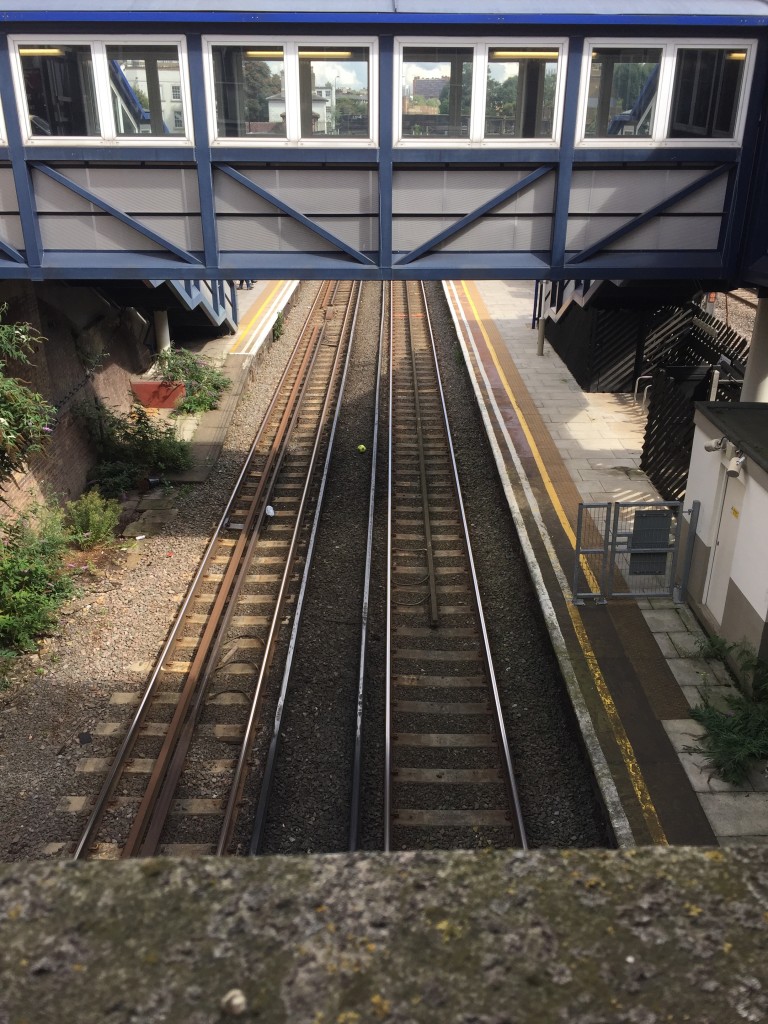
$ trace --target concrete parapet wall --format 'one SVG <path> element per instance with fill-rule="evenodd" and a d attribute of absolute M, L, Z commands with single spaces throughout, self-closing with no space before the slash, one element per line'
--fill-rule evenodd
<path fill-rule="evenodd" d="M 230 1019 L 220 1003 L 233 987 L 242 990 L 247 1008 L 237 1019 L 265 1024 L 356 1024 L 381 1021 L 492 1024 L 654 1024 L 667 1021 L 707 1024 L 763 1020 L 768 1010 L 765 951 L 768 934 L 768 892 L 761 849 L 662 849 L 599 851 L 377 854 L 257 859 L 144 860 L 116 863 L 30 863 L 0 866 L 0 1020 L 5 1024 L 166 1024 L 206 1024 Z"/>

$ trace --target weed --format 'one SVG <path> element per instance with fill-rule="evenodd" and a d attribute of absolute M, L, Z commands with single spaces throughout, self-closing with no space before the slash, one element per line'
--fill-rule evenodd
<path fill-rule="evenodd" d="M 11 523 L 2 526 L 4 536 L 0 548 L 0 657 L 7 657 L 12 651 L 34 650 L 36 638 L 49 632 L 55 626 L 57 609 L 74 591 L 72 575 L 64 563 L 68 540 L 62 510 L 54 506 L 39 506 Z"/>
<path fill-rule="evenodd" d="M 204 357 L 197 356 L 185 349 L 169 349 L 160 353 L 157 363 L 163 382 L 169 384 L 185 383 L 186 396 L 176 405 L 175 413 L 195 413 L 208 411 L 217 407 L 223 392 L 231 386 L 231 381 Z"/>
<path fill-rule="evenodd" d="M 70 531 L 72 542 L 82 550 L 88 550 L 113 539 L 121 516 L 121 506 L 115 499 L 106 499 L 96 490 L 86 491 L 78 500 L 68 502 L 65 507 L 65 521 Z"/>
<path fill-rule="evenodd" d="M 191 460 L 190 443 L 177 438 L 172 425 L 152 420 L 140 404 L 134 403 L 128 417 L 119 416 L 101 405 L 81 405 L 75 410 L 85 424 L 101 459 L 92 472 L 92 479 L 105 497 L 117 497 L 134 486 L 144 477 L 179 471 L 189 467 Z"/>
<path fill-rule="evenodd" d="M 731 651 L 734 645 L 717 635 L 699 636 L 696 641 L 696 646 L 699 656 L 706 660 L 716 660 L 725 663 L 728 655 Z"/>
<path fill-rule="evenodd" d="M 285 325 L 284 320 L 284 315 L 282 311 L 278 312 L 272 328 L 272 340 L 277 342 L 284 332 Z"/>
<path fill-rule="evenodd" d="M 756 761 L 768 758 L 768 702 L 749 698 L 741 694 L 726 697 L 727 711 L 722 711 L 713 706 L 705 696 L 702 704 L 692 709 L 691 717 L 706 728 L 698 746 L 686 748 L 686 752 L 702 754 L 707 758 L 707 765 L 728 784 L 738 785 L 746 779 L 750 769 Z"/>

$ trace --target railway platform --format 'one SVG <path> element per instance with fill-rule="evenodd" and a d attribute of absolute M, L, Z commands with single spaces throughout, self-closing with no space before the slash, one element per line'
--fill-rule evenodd
<path fill-rule="evenodd" d="M 645 416 L 629 395 L 583 393 L 549 345 L 538 356 L 536 333 L 531 330 L 532 286 L 529 282 L 457 281 L 444 284 L 512 513 L 515 517 L 547 623 L 620 843 L 710 845 L 768 841 L 768 777 L 758 771 L 741 787 L 730 786 L 712 775 L 700 754 L 690 752 L 702 730 L 688 715 L 705 691 L 713 701 L 722 698 L 733 685 L 723 665 L 701 659 L 697 642 L 703 634 L 689 609 L 668 599 L 614 599 L 605 604 L 573 605 L 570 593 L 578 502 L 652 500 L 659 497 L 639 466 Z"/>

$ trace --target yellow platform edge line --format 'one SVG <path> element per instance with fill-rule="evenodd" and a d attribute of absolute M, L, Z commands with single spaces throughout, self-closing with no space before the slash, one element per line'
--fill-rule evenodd
<path fill-rule="evenodd" d="M 564 593 L 568 610 L 576 636 L 612 730 L 651 838 L 656 845 L 668 845 L 668 841 L 657 812 L 632 745 L 624 727 L 587 634 L 581 615 L 568 596 Z M 576 538 L 544 463 L 528 423 L 515 397 L 470 291 L 471 282 L 462 281 L 461 285 L 475 322 L 484 339 L 505 392 L 519 421 L 557 516 L 570 542 L 575 549 Z"/>
<path fill-rule="evenodd" d="M 246 325 L 239 331 L 236 339 L 230 350 L 231 353 L 236 353 L 244 343 L 250 336 L 252 329 L 267 307 L 272 302 L 280 287 L 285 285 L 285 281 L 279 280 L 274 284 L 266 297 L 262 301 L 255 312 L 248 321 Z"/>

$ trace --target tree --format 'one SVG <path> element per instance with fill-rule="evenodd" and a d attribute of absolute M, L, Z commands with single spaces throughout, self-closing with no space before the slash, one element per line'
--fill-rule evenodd
<path fill-rule="evenodd" d="M 246 121 L 268 121 L 268 97 L 282 91 L 282 83 L 280 75 L 271 71 L 267 62 L 259 60 L 244 60 L 243 65 L 243 72 L 245 88 L 245 97 L 244 112 Z"/>
<path fill-rule="evenodd" d="M 44 339 L 27 323 L 11 324 L 0 322 L 0 484 L 7 482 L 15 472 L 22 468 L 30 455 L 41 450 L 47 436 L 51 431 L 51 423 L 55 416 L 55 409 L 38 393 L 32 390 L 28 383 L 16 377 L 5 375 L 8 363 L 29 364 L 29 355 L 37 344 Z M 4 304 L 0 309 L 0 319 L 5 315 L 7 308 Z"/>

